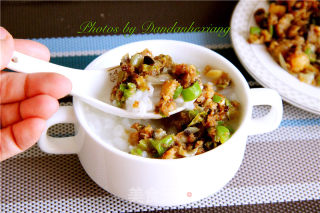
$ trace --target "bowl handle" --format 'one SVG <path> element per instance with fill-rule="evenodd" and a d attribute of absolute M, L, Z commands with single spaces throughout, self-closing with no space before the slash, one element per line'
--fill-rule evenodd
<path fill-rule="evenodd" d="M 282 118 L 283 111 L 282 100 L 279 94 L 274 90 L 266 88 L 259 88 L 255 89 L 250 89 L 250 94 L 252 102 L 252 106 L 263 105 L 270 105 L 271 107 L 270 112 L 264 116 L 263 117 L 255 118 L 250 120 L 250 124 L 248 130 L 248 134 L 251 135 L 260 134 L 272 131 L 278 128 L 281 122 Z"/>
<path fill-rule="evenodd" d="M 69 154 L 78 153 L 80 149 L 81 146 L 80 141 L 75 140 L 76 136 L 74 136 L 59 138 L 52 137 L 48 135 L 47 134 L 48 129 L 53 125 L 60 123 L 77 123 L 77 120 L 75 116 L 74 111 L 72 106 L 60 106 L 59 110 L 47 121 L 45 130 L 42 134 L 38 143 L 38 145 L 42 151 L 49 153 L 56 154 Z"/>

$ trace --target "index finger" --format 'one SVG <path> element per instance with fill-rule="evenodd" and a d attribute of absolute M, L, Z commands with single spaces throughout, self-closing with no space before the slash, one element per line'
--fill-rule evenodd
<path fill-rule="evenodd" d="M 42 94 L 49 95 L 57 99 L 65 96 L 70 93 L 72 86 L 70 80 L 63 76 L 59 74 L 53 73 L 35 73 L 29 74 L 21 73 L 5 72 L 1 72 L 0 81 L 0 102 L 3 104 L 7 103 L 11 103 L 23 100 L 27 98 Z"/>
<path fill-rule="evenodd" d="M 45 61 L 49 61 L 50 59 L 50 52 L 48 48 L 40 43 L 35 41 L 22 39 L 14 39 L 14 42 L 15 50 L 22 53 Z"/>

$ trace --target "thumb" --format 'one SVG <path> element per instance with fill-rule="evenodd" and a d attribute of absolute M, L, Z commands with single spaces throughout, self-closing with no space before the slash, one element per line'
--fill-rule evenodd
<path fill-rule="evenodd" d="M 11 59 L 14 49 L 14 41 L 11 35 L 5 28 L 1 27 L 0 28 L 0 70 L 4 69 L 7 65 Z"/>

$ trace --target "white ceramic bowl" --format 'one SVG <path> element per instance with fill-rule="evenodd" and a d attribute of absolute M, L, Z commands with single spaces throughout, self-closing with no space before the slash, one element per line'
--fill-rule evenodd
<path fill-rule="evenodd" d="M 239 71 L 227 60 L 212 50 L 196 45 L 184 42 L 165 40 L 149 40 L 129 44 L 115 48 L 105 53 L 88 65 L 87 69 L 101 69 L 113 66 L 119 63 L 122 56 L 127 53 L 132 54 L 147 48 L 155 55 L 162 53 L 170 55 L 176 63 L 184 63 L 195 64 L 201 71 L 206 64 L 222 70 L 228 73 L 232 79 L 235 92 L 241 105 L 241 114 L 239 127 L 231 138 L 225 143 L 214 149 L 203 154 L 188 158 L 166 160 L 158 159 L 150 159 L 132 155 L 122 151 L 98 137 L 90 128 L 85 117 L 84 106 L 80 99 L 74 98 L 72 107 L 60 107 L 59 111 L 48 121 L 47 128 L 57 123 L 74 123 L 76 128 L 77 136 L 64 138 L 54 138 L 47 136 L 46 130 L 39 141 L 40 148 L 46 152 L 60 154 L 77 153 L 83 167 L 88 174 L 100 187 L 121 198 L 143 204 L 157 206 L 169 206 L 183 204 L 202 199 L 216 192 L 229 182 L 236 173 L 241 164 L 245 150 L 247 136 L 272 131 L 279 126 L 282 116 L 282 102 L 278 93 L 270 89 L 249 89 L 247 82 Z M 251 118 L 253 105 L 271 105 L 271 111 L 263 117 L 255 119 Z M 98 85 L 91 85 L 97 90 Z"/>

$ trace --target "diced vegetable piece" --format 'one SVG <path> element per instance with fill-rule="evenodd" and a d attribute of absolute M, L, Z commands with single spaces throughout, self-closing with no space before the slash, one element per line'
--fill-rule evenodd
<path fill-rule="evenodd" d="M 145 151 L 148 150 L 149 145 L 148 140 L 141 139 L 139 142 L 138 146 L 137 144 L 138 148 L 140 148 L 140 149 Z"/>
<path fill-rule="evenodd" d="M 126 88 L 126 84 L 120 84 L 119 88 L 120 92 L 121 90 L 123 93 Z"/>
<path fill-rule="evenodd" d="M 222 99 L 222 97 L 216 94 L 214 94 L 213 99 L 214 102 L 216 103 L 220 103 L 220 102 Z"/>
<path fill-rule="evenodd" d="M 150 76 L 150 75 L 146 77 L 147 81 L 154 85 L 161 85 L 166 81 L 173 79 L 171 75 L 167 74 L 159 74 L 158 76 L 154 77 L 155 76 Z"/>
<path fill-rule="evenodd" d="M 191 101 L 199 97 L 200 96 L 202 91 L 198 81 L 196 82 L 191 86 L 187 88 L 182 90 L 182 96 L 185 102 Z"/>
<path fill-rule="evenodd" d="M 143 62 L 144 58 L 141 54 L 137 53 L 138 54 L 135 54 L 131 57 L 130 62 L 131 65 L 135 67 L 139 67 Z"/>
<path fill-rule="evenodd" d="M 118 83 L 122 82 L 125 76 L 125 72 L 121 70 L 119 70 L 117 82 Z"/>
<path fill-rule="evenodd" d="M 133 83 L 128 83 L 127 86 L 128 84 L 128 89 L 136 89 L 136 85 Z"/>
<path fill-rule="evenodd" d="M 269 25 L 269 32 L 272 38 L 274 31 L 274 26 L 273 25 Z"/>
<path fill-rule="evenodd" d="M 129 84 L 122 83 L 121 85 L 120 83 L 118 90 L 116 91 L 116 95 L 118 98 L 118 100 L 115 100 L 118 107 L 122 107 L 126 100 L 128 98 L 136 92 L 136 85 L 133 83 L 127 83 Z"/>
<path fill-rule="evenodd" d="M 145 72 L 150 72 L 148 71 L 152 70 L 152 65 L 143 64 L 142 67 L 142 71 Z"/>
<path fill-rule="evenodd" d="M 224 123 L 224 121 L 217 121 L 218 126 L 219 125 L 223 125 Z"/>
<path fill-rule="evenodd" d="M 128 98 L 133 95 L 136 91 L 136 85 L 133 83 L 130 83 L 126 84 L 121 84 L 119 88 L 119 90 L 123 92 L 123 96 L 126 98 Z"/>
<path fill-rule="evenodd" d="M 216 129 L 216 133 L 215 140 L 216 142 L 220 141 L 222 143 L 226 142 L 230 137 L 230 132 L 228 128 L 224 126 L 217 126 Z"/>
<path fill-rule="evenodd" d="M 205 73 L 205 75 L 213 80 L 216 80 L 222 76 L 223 72 L 222 70 L 212 69 L 211 69 Z"/>
<path fill-rule="evenodd" d="M 130 153 L 134 155 L 141 156 L 142 156 L 143 151 L 139 148 L 133 148 Z"/>
<path fill-rule="evenodd" d="M 184 157 L 190 157 L 196 155 L 197 152 L 199 147 L 197 147 L 192 150 L 188 151 L 184 149 L 180 146 L 178 151 L 179 155 L 180 155 Z"/>
<path fill-rule="evenodd" d="M 225 101 L 226 105 L 228 108 L 228 110 L 227 115 L 230 120 L 234 115 L 236 112 L 237 114 L 237 109 L 234 107 L 230 101 L 230 99 L 229 101 L 226 97 Z"/>
<path fill-rule="evenodd" d="M 221 76 L 217 80 L 213 82 L 216 86 L 219 89 L 223 89 L 227 87 L 231 84 L 231 79 L 228 74 L 229 73 L 223 72 Z"/>
<path fill-rule="evenodd" d="M 186 133 L 195 133 L 199 131 L 200 129 L 196 127 L 188 127 L 183 131 Z"/>
<path fill-rule="evenodd" d="M 309 54 L 313 53 L 312 52 L 311 48 L 307 48 L 305 51 L 305 53 L 309 55 Z"/>
<path fill-rule="evenodd" d="M 192 126 L 203 121 L 205 116 L 208 114 L 205 112 L 200 112 L 202 113 L 198 113 L 193 119 L 188 126 Z"/>
<path fill-rule="evenodd" d="M 216 84 L 216 87 L 221 90 L 226 88 L 229 84 Z"/>
<path fill-rule="evenodd" d="M 316 62 L 316 55 L 313 50 L 309 47 L 305 49 L 305 52 L 308 56 L 311 63 Z"/>
<path fill-rule="evenodd" d="M 233 105 L 227 98 L 226 101 L 226 106 L 228 106 L 228 110 L 227 114 L 228 118 L 232 120 L 232 119 L 237 117 L 239 115 L 239 111 L 237 107 L 233 106 Z"/>
<path fill-rule="evenodd" d="M 287 65 L 285 60 L 282 54 L 280 52 L 279 57 L 279 62 L 282 68 L 288 71 Z"/>
<path fill-rule="evenodd" d="M 173 135 L 167 135 L 167 136 L 163 138 L 158 140 L 150 139 L 150 141 L 151 145 L 155 148 L 160 156 L 164 155 L 163 154 L 173 143 L 174 142 Z"/>
<path fill-rule="evenodd" d="M 188 111 L 189 115 L 189 117 L 193 119 L 199 112 L 200 111 L 195 109 L 193 110 Z"/>
<path fill-rule="evenodd" d="M 124 96 L 125 98 L 129 98 L 131 96 L 135 93 L 135 90 L 133 90 L 125 89 L 124 92 Z"/>
<path fill-rule="evenodd" d="M 157 73 L 158 73 L 161 71 L 159 70 L 160 68 L 159 64 L 156 63 L 152 65 L 142 64 L 142 72 L 148 74 L 146 75 L 151 75 Z"/>
<path fill-rule="evenodd" d="M 175 91 L 173 97 L 173 99 L 177 99 L 180 95 L 182 92 L 183 88 L 180 84 Z"/>
<path fill-rule="evenodd" d="M 229 99 L 225 98 L 225 102 L 228 107 L 232 107 L 232 105 Z"/>
<path fill-rule="evenodd" d="M 251 28 L 250 26 L 250 34 L 255 34 L 259 35 L 261 33 L 261 29 L 260 28 L 256 26 L 252 26 Z"/>

